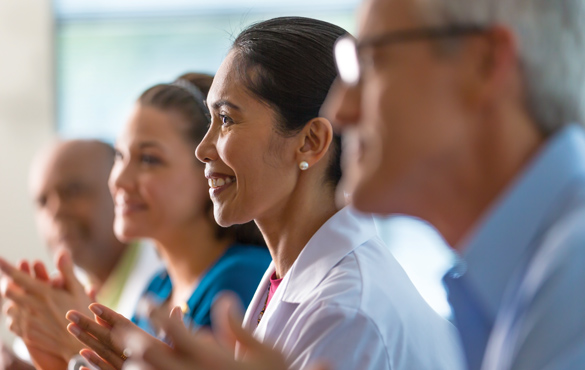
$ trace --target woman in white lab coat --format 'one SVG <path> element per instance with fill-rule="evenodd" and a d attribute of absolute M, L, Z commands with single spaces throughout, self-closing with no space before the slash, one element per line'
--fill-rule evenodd
<path fill-rule="evenodd" d="M 336 75 L 332 54 L 333 44 L 346 31 L 328 23 L 306 18 L 290 17 L 273 19 L 253 25 L 239 35 L 217 73 L 207 99 L 212 118 L 208 132 L 196 151 L 197 158 L 205 163 L 216 220 L 222 227 L 255 220 L 265 238 L 274 262 L 266 272 L 245 315 L 244 326 L 260 341 L 280 349 L 289 368 L 302 369 L 318 359 L 327 361 L 335 369 L 459 369 L 461 365 L 459 350 L 454 328 L 427 305 L 377 235 L 372 216 L 359 214 L 349 208 L 339 209 L 335 202 L 335 190 L 340 177 L 340 138 L 333 133 L 331 122 L 319 115 L 319 110 Z M 170 351 L 152 349 L 141 359 L 151 368 L 214 368 L 208 364 L 197 363 L 197 355 L 188 360 Z M 108 310 L 100 317 L 114 327 L 121 320 Z M 91 322 L 82 322 L 79 326 L 96 336 L 101 335 Z M 236 358 L 245 358 L 246 348 L 237 348 Z M 181 338 L 174 338 L 175 351 L 182 349 Z"/>

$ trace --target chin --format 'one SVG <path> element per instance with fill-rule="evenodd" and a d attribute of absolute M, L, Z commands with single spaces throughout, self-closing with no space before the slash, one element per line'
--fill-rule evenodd
<path fill-rule="evenodd" d="M 224 208 L 215 206 L 214 209 L 214 218 L 217 224 L 222 227 L 226 228 L 231 226 L 236 225 L 244 224 L 252 220 L 248 218 L 243 218 L 230 212 Z"/>
<path fill-rule="evenodd" d="M 366 213 L 372 213 L 384 215 L 390 213 L 388 209 L 385 205 L 384 198 L 388 195 L 384 192 L 389 191 L 383 187 L 380 189 L 372 184 L 371 182 L 358 182 L 355 186 L 351 194 L 351 205 L 357 210 Z"/>
<path fill-rule="evenodd" d="M 145 238 L 147 237 L 141 229 L 136 227 L 132 227 L 131 225 L 123 224 L 114 224 L 114 232 L 117 239 L 122 242 L 127 243 L 139 238 Z"/>

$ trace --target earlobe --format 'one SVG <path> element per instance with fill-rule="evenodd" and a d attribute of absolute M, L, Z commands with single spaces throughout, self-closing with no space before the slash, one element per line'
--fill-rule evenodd
<path fill-rule="evenodd" d="M 310 120 L 301 132 L 302 142 L 297 155 L 297 162 L 300 168 L 302 163 L 307 163 L 306 168 L 315 164 L 326 154 L 332 141 L 333 131 L 330 121 L 321 117 Z"/>

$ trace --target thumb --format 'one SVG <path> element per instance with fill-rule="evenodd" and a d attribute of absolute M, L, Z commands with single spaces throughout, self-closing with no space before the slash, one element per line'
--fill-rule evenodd
<path fill-rule="evenodd" d="M 63 279 L 64 287 L 67 290 L 71 292 L 78 292 L 80 291 L 85 293 L 85 289 L 78 280 L 74 273 L 74 267 L 71 255 L 69 251 L 63 248 L 56 252 L 55 256 L 56 260 L 56 265 Z"/>
<path fill-rule="evenodd" d="M 86 293 L 92 302 L 97 302 L 97 290 L 94 286 L 90 286 L 86 289 Z"/>
<path fill-rule="evenodd" d="M 240 341 L 245 346 L 250 342 L 247 331 L 242 328 L 242 310 L 239 298 L 234 294 L 230 292 L 225 292 L 220 294 L 213 305 L 212 314 L 212 320 L 214 327 L 216 336 L 219 341 L 225 347 L 231 351 L 235 351 L 236 341 Z"/>
<path fill-rule="evenodd" d="M 180 307 L 178 306 L 176 306 L 171 310 L 170 315 L 170 319 L 173 321 L 179 322 L 183 323 L 183 313 Z"/>
<path fill-rule="evenodd" d="M 65 287 L 65 285 L 63 277 L 59 271 L 55 271 L 52 275 L 51 273 L 51 278 L 50 283 L 51 281 L 51 286 L 54 288 L 60 289 L 64 289 Z"/>

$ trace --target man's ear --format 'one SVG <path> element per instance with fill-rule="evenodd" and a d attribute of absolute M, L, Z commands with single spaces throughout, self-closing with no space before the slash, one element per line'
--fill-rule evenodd
<path fill-rule="evenodd" d="M 296 155 L 297 163 L 307 162 L 310 168 L 320 161 L 326 154 L 331 144 L 333 137 L 333 130 L 331 122 L 325 118 L 321 117 L 317 117 L 309 121 L 299 135 L 300 141 L 300 145 Z"/>
<path fill-rule="evenodd" d="M 495 26 L 482 36 L 468 40 L 472 44 L 473 52 L 466 54 L 469 55 L 467 64 L 469 67 L 465 72 L 465 89 L 468 102 L 474 105 L 481 104 L 491 100 L 495 97 L 501 96 L 501 90 L 510 90 L 510 85 L 511 77 L 517 69 L 518 53 L 516 40 L 513 34 L 508 30 L 501 27 Z"/>

